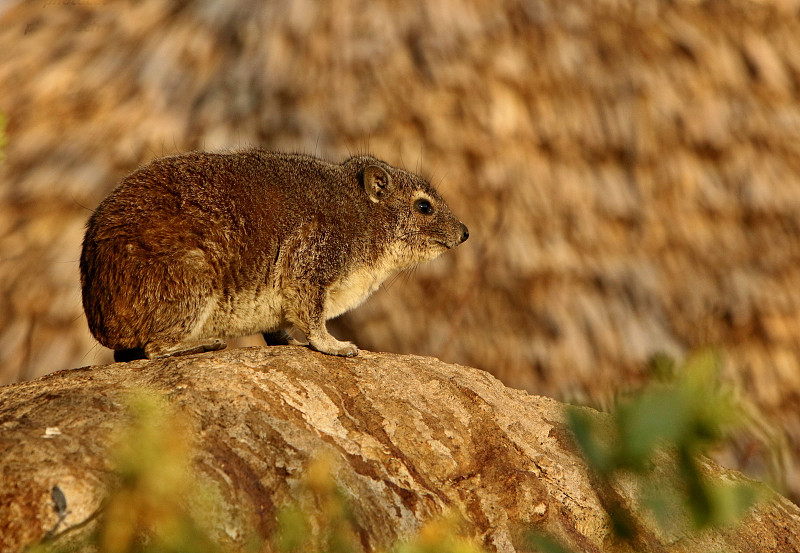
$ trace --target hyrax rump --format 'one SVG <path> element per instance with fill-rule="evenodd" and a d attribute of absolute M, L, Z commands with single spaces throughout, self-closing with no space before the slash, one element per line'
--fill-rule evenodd
<path fill-rule="evenodd" d="M 83 304 L 91 332 L 101 344 L 115 350 L 115 359 L 153 358 L 225 348 L 224 338 L 262 333 L 269 344 L 293 343 L 287 331 L 293 326 L 305 334 L 312 349 L 333 355 L 354 356 L 359 351 L 354 344 L 337 340 L 327 330 L 326 321 L 360 304 L 391 274 L 432 258 L 468 239 L 468 231 L 425 179 L 369 156 L 355 156 L 335 165 L 311 156 L 252 150 L 238 153 L 190 153 L 155 160 L 129 175 L 100 205 L 88 221 L 80 262 Z"/>

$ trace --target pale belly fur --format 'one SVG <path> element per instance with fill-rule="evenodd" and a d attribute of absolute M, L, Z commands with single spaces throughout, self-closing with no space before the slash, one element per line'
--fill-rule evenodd
<path fill-rule="evenodd" d="M 195 339 L 214 338 L 229 338 L 250 335 L 285 328 L 292 324 L 285 319 L 286 308 L 283 297 L 276 283 L 249 290 L 241 291 L 234 297 L 224 302 L 217 298 L 210 299 L 199 320 L 191 337 Z M 357 268 L 348 275 L 334 282 L 327 291 L 324 309 L 324 319 L 328 320 L 358 306 L 377 290 L 383 281 L 396 271 L 396 266 L 386 259 L 372 266 L 365 266 Z"/>
<path fill-rule="evenodd" d="M 272 288 L 265 286 L 258 290 L 241 291 L 234 297 L 227 301 L 222 301 L 218 298 L 209 299 L 209 313 L 207 317 L 198 321 L 193 337 L 197 339 L 210 338 L 230 338 L 250 335 L 275 330 L 286 325 L 283 316 L 283 302 L 279 292 Z"/>

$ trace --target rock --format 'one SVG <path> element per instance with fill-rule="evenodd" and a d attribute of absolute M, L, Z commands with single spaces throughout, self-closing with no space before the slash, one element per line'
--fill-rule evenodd
<path fill-rule="evenodd" d="M 623 504 L 636 505 L 631 486 L 623 484 L 601 492 L 571 440 L 561 403 L 508 388 L 484 371 L 445 363 L 432 358 L 363 352 L 354 359 L 337 358 L 290 346 L 284 347 L 233 349 L 213 354 L 59 371 L 32 381 L 0 387 L 0 551 L 17 552 L 40 539 L 58 523 L 54 486 L 63 492 L 67 512 L 60 529 L 80 526 L 73 534 L 90 531 L 99 518 L 93 518 L 113 482 L 108 446 L 130 419 L 127 399 L 133 390 L 148 389 L 163 397 L 186 420 L 185 441 L 193 442 L 192 467 L 198 484 L 214 486 L 222 506 L 212 519 L 211 535 L 241 549 L 245 535 L 268 536 L 276 527 L 277 509 L 291 501 L 311 461 L 323 455 L 333 459 L 333 477 L 351 503 L 363 551 L 385 548 L 398 539 L 412 537 L 424 522 L 453 508 L 463 513 L 468 532 L 482 540 L 490 551 L 519 552 L 521 530 L 528 528 L 551 535 L 578 551 L 787 551 L 800 549 L 800 509 L 780 495 L 758 505 L 739 527 L 692 537 L 665 535 L 646 519 L 637 520 L 639 534 L 632 544 L 615 541 L 610 529 L 604 494 L 613 493 Z M 709 463 L 709 472 L 732 480 L 743 477 Z"/>

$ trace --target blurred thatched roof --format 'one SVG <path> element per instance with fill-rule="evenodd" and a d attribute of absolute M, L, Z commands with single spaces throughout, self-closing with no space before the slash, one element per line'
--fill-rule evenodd
<path fill-rule="evenodd" d="M 557 396 L 599 398 L 646 378 L 645 360 L 659 350 L 679 355 L 706 345 L 718 346 L 727 358 L 727 376 L 764 412 L 766 438 L 779 441 L 784 428 L 795 456 L 800 455 L 800 23 L 798 1 L 510 1 L 446 0 L 404 5 L 386 1 L 184 2 L 146 0 L 128 3 L 25 3 L 8 7 L 0 17 L 0 110 L 8 116 L 6 159 L 0 169 L 0 376 L 4 381 L 110 358 L 91 342 L 80 308 L 77 263 L 82 227 L 90 211 L 125 173 L 155 156 L 193 149 L 227 149 L 248 145 L 313 152 L 338 161 L 350 151 L 366 150 L 393 163 L 424 168 L 469 227 L 473 238 L 461 248 L 399 280 L 338 324 L 338 333 L 369 349 L 427 354 L 490 370 L 510 385 Z M 800 494 L 800 468 L 787 472 L 794 494 Z M 750 464 L 749 444 L 740 444 L 737 463 Z"/>

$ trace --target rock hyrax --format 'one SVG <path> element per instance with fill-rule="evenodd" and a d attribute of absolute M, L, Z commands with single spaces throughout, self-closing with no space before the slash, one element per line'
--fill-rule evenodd
<path fill-rule="evenodd" d="M 311 156 L 252 150 L 236 153 L 192 153 L 157 159 L 130 174 L 100 205 L 88 221 L 80 262 L 83 304 L 92 334 L 105 346 L 115 350 L 115 359 L 153 358 L 225 348 L 224 338 L 262 333 L 269 344 L 294 343 L 287 331 L 293 326 L 305 334 L 312 349 L 333 355 L 354 356 L 359 351 L 354 344 L 337 340 L 327 330 L 326 321 L 362 303 L 391 274 L 433 258 L 467 240 L 468 232 L 427 180 L 369 156 L 355 156 L 335 165 Z"/>

